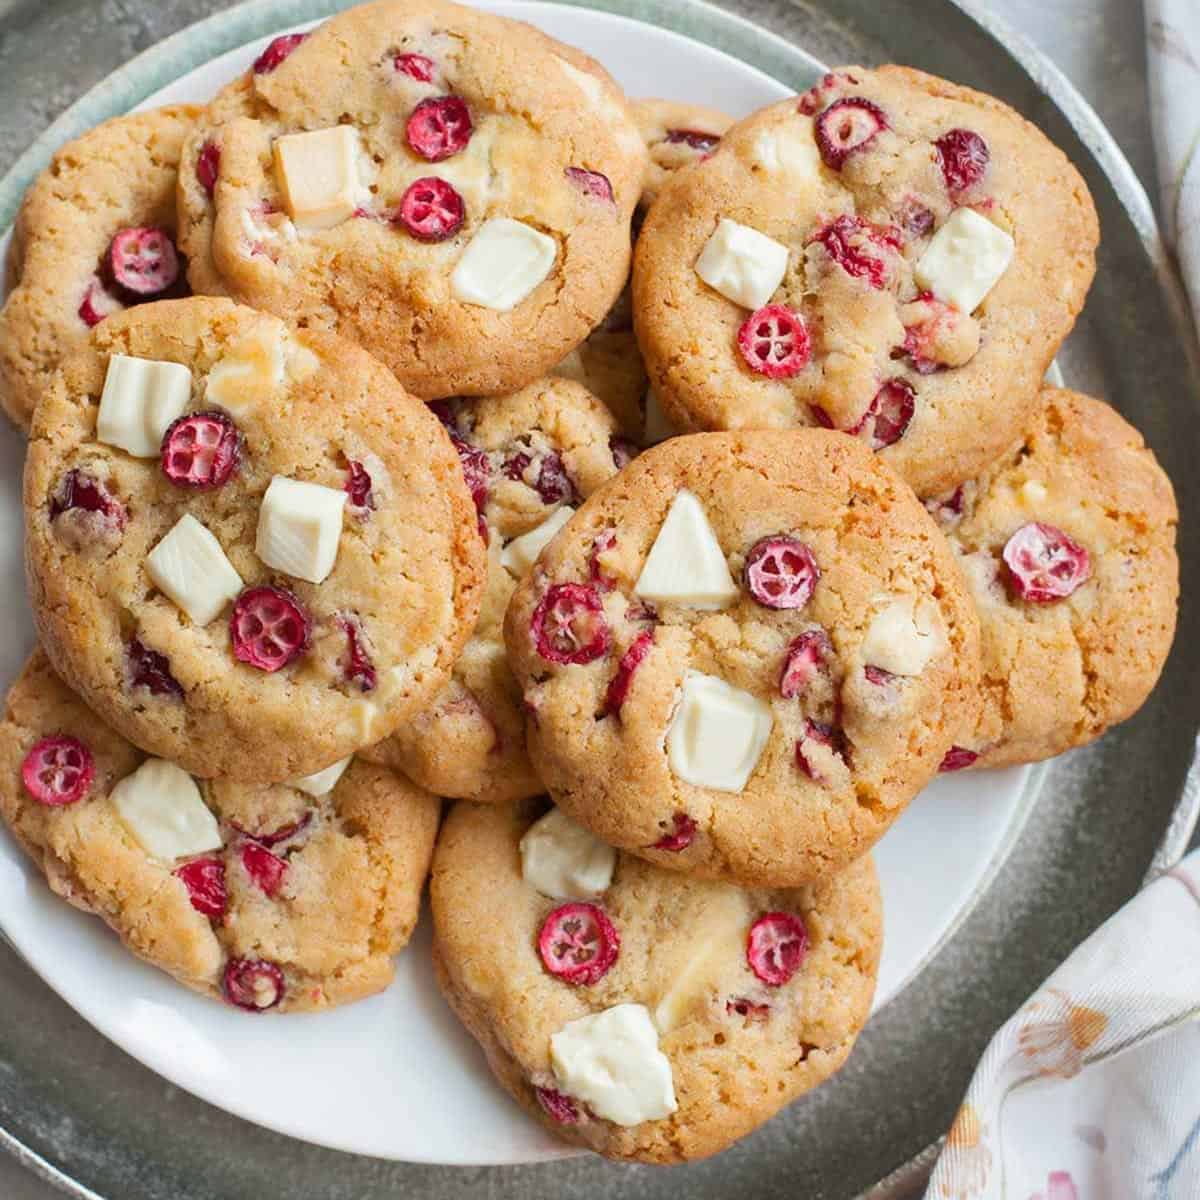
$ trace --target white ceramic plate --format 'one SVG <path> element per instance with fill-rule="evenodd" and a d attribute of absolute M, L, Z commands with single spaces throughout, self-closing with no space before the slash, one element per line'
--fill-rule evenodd
<path fill-rule="evenodd" d="M 492 1081 L 481 1054 L 440 1000 L 430 971 L 427 915 L 386 994 L 322 1016 L 249 1016 L 192 993 L 125 953 L 104 925 L 55 899 L 10 838 L 0 838 L 0 921 L 9 940 L 60 995 L 113 1042 L 175 1084 L 241 1117 L 298 1138 L 345 1151 L 407 1161 L 452 1164 L 497 1164 L 543 1160 L 572 1153 L 548 1138 Z M 884 890 L 886 937 L 877 1000 L 881 1007 L 910 981 L 974 904 L 1006 856 L 1036 795 L 1036 775 L 1024 769 L 942 777 L 914 802 L 876 851 Z M 482 6 L 538 24 L 553 35 L 578 45 L 607 64 L 630 95 L 655 95 L 709 105 L 740 115 L 787 95 L 790 89 L 744 63 L 690 39 L 613 14 L 521 0 L 492 0 Z M 0 437 L 0 601 L 9 617 L 0 636 L 0 667 L 5 683 L 15 677 L 33 642 L 22 581 L 19 487 L 22 442 L 7 430 Z M 145 105 L 204 100 L 248 66 L 264 40 L 214 59 L 146 100 Z"/>

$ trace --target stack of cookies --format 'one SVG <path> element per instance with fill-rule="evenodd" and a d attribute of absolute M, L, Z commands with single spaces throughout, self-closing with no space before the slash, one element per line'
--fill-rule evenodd
<path fill-rule="evenodd" d="M 742 121 L 665 100 L 631 104 L 599 63 L 525 25 L 440 0 L 377 0 L 271 45 L 203 110 L 171 108 L 113 120 L 63 148 L 27 197 L 14 236 L 14 286 L 0 315 L 0 400 L 29 438 L 24 488 L 27 576 L 40 645 L 10 692 L 0 736 L 0 809 L 56 893 L 103 918 L 137 955 L 248 1014 L 325 1009 L 386 988 L 431 878 L 436 977 L 502 1084 L 558 1137 L 613 1157 L 658 1162 L 695 1159 L 723 1148 L 839 1069 L 869 1015 L 883 928 L 871 848 L 937 772 L 1039 760 L 1092 740 L 1139 708 L 1157 679 L 1173 636 L 1177 588 L 1172 488 L 1135 431 L 1102 402 L 1041 384 L 1080 310 L 1094 271 L 1098 222 L 1082 178 L 1040 132 L 996 100 L 905 68 L 848 69 Z"/>

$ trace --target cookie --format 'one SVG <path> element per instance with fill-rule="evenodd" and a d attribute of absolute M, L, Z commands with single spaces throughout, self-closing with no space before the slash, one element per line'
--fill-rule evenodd
<path fill-rule="evenodd" d="M 852 433 L 880 454 L 921 495 L 937 493 L 978 475 L 1019 437 L 1035 411 L 1043 374 L 1081 309 L 1095 269 L 1098 223 L 1085 183 L 1070 162 L 1037 129 L 997 100 L 904 67 L 850 68 L 829 75 L 808 94 L 767 107 L 731 128 L 709 160 L 668 180 L 638 239 L 634 271 L 635 326 L 652 385 L 670 420 L 683 431 L 821 425 Z"/>
<path fill-rule="evenodd" d="M 669 869 L 752 886 L 796 886 L 844 866 L 868 851 L 931 776 L 970 716 L 978 681 L 978 622 L 949 548 L 911 491 L 860 442 L 825 430 L 680 436 L 644 453 L 584 504 L 545 551 L 510 603 L 504 628 L 510 663 L 524 693 L 531 760 L 557 804 L 604 841 Z"/>
<path fill-rule="evenodd" d="M 0 813 L 57 894 L 108 923 L 132 952 L 193 988 L 250 1011 L 312 1011 L 359 999 L 386 988 L 393 975 L 393 959 L 407 943 L 415 925 L 438 824 L 439 801 L 383 768 L 356 761 L 292 785 L 264 787 L 193 779 L 171 763 L 147 757 L 98 719 L 55 675 L 44 653 L 37 651 L 10 691 L 0 732 Z"/>
<path fill-rule="evenodd" d="M 717 110 L 703 106 L 662 99 L 644 99 L 633 103 L 633 115 L 649 153 L 649 163 L 643 181 L 641 208 L 649 209 L 666 180 L 683 167 L 699 161 L 714 151 L 725 133 L 735 122 L 733 118 Z"/>
<path fill-rule="evenodd" d="M 1068 391 L 1047 389 L 1038 416 L 1019 445 L 978 480 L 927 503 L 955 549 L 978 610 L 982 631 L 982 704 L 978 727 L 948 758 L 947 769 L 1038 761 L 1090 742 L 1137 711 L 1158 681 L 1175 631 L 1179 581 L 1175 541 L 1178 514 L 1171 484 L 1136 430 L 1104 402 Z"/>
<path fill-rule="evenodd" d="M 629 222 L 640 191 L 646 152 L 618 88 L 600 65 L 523 24 L 439 0 L 379 0 L 336 15 L 310 34 L 276 38 L 248 74 L 218 94 L 186 146 L 179 190 L 181 239 L 195 290 L 225 293 L 310 328 L 339 332 L 373 351 L 419 397 L 505 394 L 543 376 L 604 318 L 629 274 Z"/>
<path fill-rule="evenodd" d="M 175 190 L 182 144 L 199 110 L 189 106 L 175 106 L 112 119 L 62 147 L 26 194 L 14 226 L 9 265 L 9 294 L 0 313 L 0 405 L 15 424 L 27 430 L 36 400 L 66 353 L 83 343 L 89 330 L 113 312 L 147 300 L 186 293 L 185 266 L 175 247 Z"/>
<path fill-rule="evenodd" d="M 616 423 L 605 407 L 579 384 L 551 377 L 510 396 L 435 404 L 461 454 L 488 544 L 488 573 L 482 609 L 475 631 L 455 666 L 452 681 L 432 706 L 367 755 L 401 770 L 421 786 L 443 797 L 506 802 L 543 792 L 526 753 L 521 693 L 508 667 L 502 636 L 503 615 L 518 580 L 524 577 L 542 547 L 586 497 L 615 474 L 634 451 L 616 436 Z"/>
<path fill-rule="evenodd" d="M 435 967 L 443 994 L 486 1053 L 490 1067 L 503 1086 L 559 1138 L 614 1158 L 666 1164 L 702 1158 L 726 1147 L 840 1069 L 867 1018 L 876 980 L 882 936 L 880 897 L 874 866 L 868 857 L 829 879 L 797 889 L 741 891 L 729 885 L 686 878 L 603 847 L 556 809 L 535 821 L 544 804 L 498 807 L 456 805 L 439 836 L 431 878 Z"/>
<path fill-rule="evenodd" d="M 359 347 L 327 334 L 289 331 L 279 320 L 216 298 L 194 298 L 143 306 L 105 320 L 55 377 L 35 416 L 25 474 L 26 559 L 34 616 L 44 648 L 59 673 L 121 736 L 197 775 L 273 783 L 309 773 L 389 734 L 441 691 L 478 615 L 485 564 L 474 509 L 454 447 L 426 406 L 407 395 L 389 372 Z"/>

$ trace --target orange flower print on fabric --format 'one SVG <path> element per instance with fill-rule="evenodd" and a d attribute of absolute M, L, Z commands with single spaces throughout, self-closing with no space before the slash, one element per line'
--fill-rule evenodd
<path fill-rule="evenodd" d="M 974 1107 L 968 1101 L 960 1107 L 947 1137 L 945 1150 L 940 1165 L 944 1173 L 940 1186 L 941 1195 L 948 1200 L 968 1200 L 981 1194 L 986 1186 L 991 1167 L 992 1157 L 985 1139 L 985 1127 Z"/>
<path fill-rule="evenodd" d="M 1082 1069 L 1085 1052 L 1102 1037 L 1108 1025 L 1108 1016 L 1097 1010 L 1074 1002 L 1064 993 L 1053 988 L 1049 994 L 1057 999 L 1057 1004 L 1043 998 L 1035 999 L 1029 1007 L 1029 1019 L 1018 1031 L 1018 1045 L 1022 1054 L 1029 1059 L 1039 1075 L 1071 1078 Z"/>

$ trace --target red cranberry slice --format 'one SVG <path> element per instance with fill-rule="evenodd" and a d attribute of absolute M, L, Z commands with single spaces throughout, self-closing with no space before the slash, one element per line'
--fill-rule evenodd
<path fill-rule="evenodd" d="M 894 379 L 888 381 L 880 388 L 863 418 L 849 432 L 854 435 L 868 434 L 867 440 L 873 450 L 879 450 L 895 443 L 903 437 L 914 415 L 916 395 L 911 385 L 903 379 Z"/>
<path fill-rule="evenodd" d="M 349 498 L 349 505 L 360 518 L 365 518 L 369 512 L 376 508 L 372 490 L 372 479 L 366 468 L 360 461 L 345 459 L 347 475 L 343 488 Z"/>
<path fill-rule="evenodd" d="M 943 758 L 939 767 L 939 772 L 944 773 L 953 772 L 965 769 L 973 765 L 979 757 L 979 753 L 960 746 L 954 745 L 948 750 Z"/>
<path fill-rule="evenodd" d="M 867 664 L 864 668 L 864 675 L 868 682 L 875 686 L 884 687 L 891 685 L 897 676 L 875 665 Z"/>
<path fill-rule="evenodd" d="M 50 501 L 49 514 L 51 522 L 67 510 L 76 509 L 98 514 L 106 525 L 117 530 L 123 529 L 127 520 L 127 513 L 123 505 L 111 494 L 106 485 L 78 469 L 72 469 L 63 479 Z"/>
<path fill-rule="evenodd" d="M 287 862 L 274 854 L 258 841 L 250 840 L 242 845 L 240 854 L 242 865 L 254 883 L 269 897 L 275 897 L 281 887 L 287 868 Z"/>
<path fill-rule="evenodd" d="M 1015 590 L 1022 599 L 1036 603 L 1047 603 L 1070 597 L 1091 575 L 1091 563 L 1088 551 L 1058 527 L 1041 522 L 1031 522 L 1018 529 L 1006 543 L 1001 556 L 1009 569 Z"/>
<path fill-rule="evenodd" d="M 227 907 L 227 894 L 224 863 L 217 857 L 207 857 L 193 860 L 180 866 L 173 873 L 186 887 L 192 907 L 203 915 L 215 919 L 223 918 Z"/>
<path fill-rule="evenodd" d="M 685 129 L 672 129 L 667 131 L 665 141 L 671 144 L 683 144 L 701 153 L 711 153 L 719 144 L 721 140 L 721 135 L 695 130 Z"/>
<path fill-rule="evenodd" d="M 276 36 L 254 61 L 252 68 L 255 75 L 271 73 L 307 38 L 308 34 L 303 32 Z"/>
<path fill-rule="evenodd" d="M 790 643 L 780 676 L 779 687 L 781 695 L 786 699 L 796 698 L 817 675 L 826 671 L 826 665 L 833 652 L 832 642 L 823 630 L 810 630 L 801 634 Z"/>
<path fill-rule="evenodd" d="M 744 997 L 735 997 L 726 1002 L 726 1013 L 730 1015 L 736 1015 L 751 1023 L 760 1023 L 768 1019 L 770 1012 L 770 1005 L 766 1003 L 758 1003 Z"/>
<path fill-rule="evenodd" d="M 805 752 L 806 743 L 814 742 L 825 747 L 836 748 L 837 735 L 832 726 L 810 719 L 806 723 L 803 736 L 796 742 L 795 755 L 797 765 L 809 778 L 818 783 L 826 782 L 825 778 L 810 760 Z M 872 669 L 867 667 L 868 672 Z"/>
<path fill-rule="evenodd" d="M 815 136 L 821 157 L 830 168 L 839 170 L 850 155 L 864 150 L 880 132 L 890 127 L 885 114 L 878 105 L 862 97 L 850 97 L 836 101 L 815 119 Z"/>
<path fill-rule="evenodd" d="M 135 637 L 128 642 L 127 652 L 130 687 L 144 687 L 153 695 L 183 696 L 183 687 L 171 674 L 169 659 L 163 654 L 150 648 Z"/>
<path fill-rule="evenodd" d="M 220 169 L 221 152 L 219 147 L 214 142 L 206 141 L 203 145 L 198 155 L 195 170 L 197 179 L 210 198 L 213 196 Z"/>
<path fill-rule="evenodd" d="M 546 970 L 552 975 L 575 987 L 595 984 L 607 973 L 618 957 L 620 939 L 616 929 L 600 906 L 588 903 L 568 903 L 553 910 L 542 925 L 538 940 L 539 953 Z"/>
<path fill-rule="evenodd" d="M 616 544 L 616 531 L 610 527 L 600 531 L 594 539 L 589 561 L 589 576 L 592 583 L 601 590 L 610 591 L 616 582 L 605 574 L 600 562 L 601 556 L 612 550 Z"/>
<path fill-rule="evenodd" d="M 345 633 L 347 644 L 346 652 L 339 661 L 344 679 L 349 683 L 356 684 L 362 692 L 367 693 L 375 689 L 378 677 L 371 658 L 366 648 L 361 626 L 356 619 L 339 615 L 337 622 L 340 629 Z"/>
<path fill-rule="evenodd" d="M 472 446 L 460 437 L 452 434 L 451 437 L 459 456 L 464 476 L 473 501 L 478 511 L 482 513 L 488 499 L 490 466 L 486 453 Z"/>
<path fill-rule="evenodd" d="M 810 361 L 811 347 L 808 331 L 800 314 L 781 304 L 771 304 L 757 310 L 742 324 L 737 336 L 738 347 L 746 363 L 753 371 L 773 379 L 791 378 L 798 374 Z"/>
<path fill-rule="evenodd" d="M 628 693 L 635 672 L 648 655 L 653 646 L 654 636 L 653 630 L 648 630 L 640 633 L 621 657 L 615 674 L 609 684 L 606 693 L 603 711 L 605 715 L 619 715 Z"/>
<path fill-rule="evenodd" d="M 610 440 L 610 448 L 615 467 L 619 470 L 623 469 L 639 454 L 639 449 L 635 443 L 628 439 L 614 435 Z"/>
<path fill-rule="evenodd" d="M 811 598 L 820 575 L 816 561 L 808 547 L 796 538 L 784 535 L 776 535 L 761 539 L 752 547 L 746 559 L 744 574 L 746 585 L 757 602 L 771 609 L 797 609 L 803 607 Z"/>
<path fill-rule="evenodd" d="M 427 83 L 432 81 L 436 67 L 432 59 L 422 54 L 411 52 L 397 54 L 393 59 L 393 66 L 399 72 L 404 74 L 417 81 Z"/>
<path fill-rule="evenodd" d="M 66 806 L 77 802 L 83 798 L 91 787 L 95 774 L 95 763 L 91 752 L 83 742 L 71 736 L 57 735 L 44 738 L 35 743 L 22 762 L 22 778 L 25 788 L 36 801 L 50 807 Z"/>
<path fill-rule="evenodd" d="M 310 627 L 309 617 L 298 599 L 287 590 L 267 585 L 250 588 L 242 592 L 235 602 L 230 620 L 230 631 L 235 659 L 269 674 L 280 670 L 298 658 L 307 646 Z"/>
<path fill-rule="evenodd" d="M 909 197 L 902 205 L 898 214 L 898 218 L 902 227 L 914 238 L 921 238 L 928 235 L 933 229 L 936 220 L 934 212 L 914 197 Z"/>
<path fill-rule="evenodd" d="M 957 198 L 976 184 L 983 178 L 990 160 L 990 151 L 987 143 L 982 136 L 971 130 L 958 128 L 951 130 L 938 139 L 935 144 L 938 161 L 947 187 L 952 197 Z"/>
<path fill-rule="evenodd" d="M 905 339 L 899 353 L 907 356 L 916 372 L 922 375 L 934 374 L 947 366 L 937 358 L 937 341 L 943 330 L 951 326 L 958 320 L 959 314 L 953 307 L 935 299 L 930 292 L 917 296 L 917 302 L 923 306 L 921 318 L 911 325 L 905 325 Z"/>
<path fill-rule="evenodd" d="M 576 167 L 567 167 L 564 172 L 567 179 L 583 196 L 609 204 L 615 204 L 615 195 L 610 181 L 604 174 Z"/>
<path fill-rule="evenodd" d="M 132 227 L 119 230 L 110 242 L 105 259 L 105 274 L 124 294 L 133 299 L 144 300 L 160 296 L 175 285 L 180 276 L 180 263 L 174 242 L 164 229 L 152 227 Z"/>
<path fill-rule="evenodd" d="M 411 236 L 423 242 L 440 242 L 452 237 L 462 226 L 465 216 L 465 203 L 460 193 L 448 182 L 435 176 L 420 178 L 409 186 L 401 200 L 397 218 Z"/>
<path fill-rule="evenodd" d="M 798 916 L 783 912 L 769 912 L 757 919 L 751 927 L 747 942 L 747 962 L 758 979 L 772 987 L 777 987 L 787 983 L 801 967 L 808 948 L 808 934 L 805 924 Z"/>
<path fill-rule="evenodd" d="M 502 465 L 502 470 L 505 477 L 514 481 L 524 482 L 524 475 L 532 461 L 531 455 L 523 451 L 519 451 L 505 459 Z"/>
<path fill-rule="evenodd" d="M 415 108 L 407 121 L 406 134 L 408 142 L 415 153 L 429 161 L 441 161 L 458 153 L 466 147 L 474 130 L 467 103 L 455 95 L 423 100 Z"/>
<path fill-rule="evenodd" d="M 954 524 L 963 514 L 965 503 L 965 493 L 964 486 L 960 484 L 951 494 L 924 499 L 923 503 L 928 512 L 940 523 L 946 525 Z"/>
<path fill-rule="evenodd" d="M 697 828 L 697 824 L 694 819 L 684 812 L 675 812 L 672 818 L 673 823 L 671 831 L 663 835 L 651 848 L 658 850 L 670 852 L 681 852 L 690 846 L 694 839 Z"/>
<path fill-rule="evenodd" d="M 291 839 L 304 830 L 311 822 L 313 816 L 312 812 L 308 811 L 296 821 L 287 824 L 269 833 L 253 833 L 235 822 L 229 822 L 234 829 L 245 837 L 267 847 L 271 847 Z"/>
<path fill-rule="evenodd" d="M 844 85 L 855 86 L 858 82 L 857 78 L 849 74 L 829 72 L 824 75 L 820 81 L 801 96 L 798 105 L 799 111 L 809 116 L 815 115 L 824 102 L 825 93 Z"/>
<path fill-rule="evenodd" d="M 542 459 L 534 486 L 544 504 L 551 505 L 573 501 L 576 496 L 575 487 L 560 456 L 554 452 L 549 452 Z"/>
<path fill-rule="evenodd" d="M 535 1087 L 535 1093 L 539 1102 L 551 1118 L 561 1124 L 572 1125 L 580 1123 L 580 1114 L 575 1104 L 569 1096 L 555 1089 Z"/>
<path fill-rule="evenodd" d="M 856 216 L 843 214 L 822 227 L 809 242 L 820 242 L 835 262 L 852 277 L 866 279 L 873 288 L 882 289 L 887 281 L 890 257 L 902 244 L 900 233 L 894 227 L 874 225 Z"/>
<path fill-rule="evenodd" d="M 235 1006 L 252 1012 L 263 1012 L 278 1005 L 284 997 L 286 989 L 282 971 L 276 964 L 262 959 L 238 958 L 228 961 L 223 978 L 223 988 L 226 999 Z"/>
<path fill-rule="evenodd" d="M 201 490 L 210 490 L 223 486 L 238 467 L 240 456 L 240 434 L 233 420 L 223 412 L 209 411 L 180 417 L 169 426 L 163 438 L 161 454 L 162 470 L 170 482 L 176 486 Z"/>
<path fill-rule="evenodd" d="M 532 633 L 537 651 L 546 660 L 562 664 L 587 664 L 606 654 L 610 644 L 610 633 L 605 618 L 600 596 L 596 589 L 587 585 L 568 583 L 554 585 L 548 589 L 535 609 L 532 619 Z"/>
<path fill-rule="evenodd" d="M 98 281 L 93 281 L 88 287 L 77 311 L 79 317 L 88 328 L 93 328 L 121 307 L 120 302 L 110 295 Z"/>

